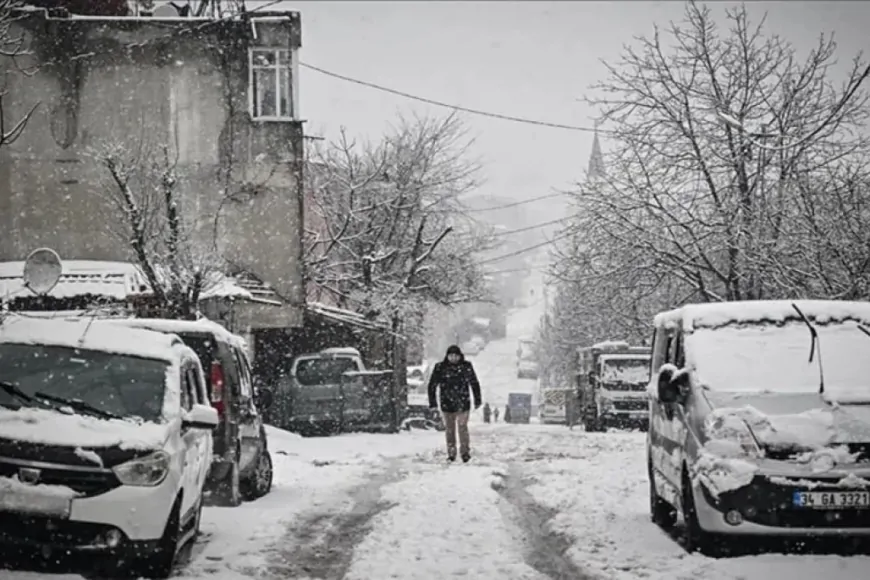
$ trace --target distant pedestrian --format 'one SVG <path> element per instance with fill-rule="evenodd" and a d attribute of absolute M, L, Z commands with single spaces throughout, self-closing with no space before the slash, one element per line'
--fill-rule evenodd
<path fill-rule="evenodd" d="M 499 414 L 499 409 L 498 407 L 494 407 L 493 409 L 493 413 L 494 423 L 496 423 L 498 422 Z"/>
<path fill-rule="evenodd" d="M 510 406 L 506 405 L 504 413 L 504 422 L 506 423 L 510 423 L 511 419 Z"/>
<path fill-rule="evenodd" d="M 489 403 L 485 403 L 483 407 L 483 414 L 484 422 L 486 423 L 490 423 L 491 417 L 491 409 Z"/>
<path fill-rule="evenodd" d="M 447 350 L 445 358 L 435 365 L 428 385 L 429 405 L 431 409 L 437 409 L 436 394 L 440 389 L 440 409 L 444 418 L 448 460 L 453 462 L 456 457 L 456 438 L 458 430 L 460 453 L 463 462 L 468 462 L 470 458 L 470 445 L 468 429 L 468 419 L 472 404 L 472 396 L 474 409 L 480 408 L 481 404 L 480 385 L 472 364 L 466 360 L 460 348 L 452 344 Z"/>

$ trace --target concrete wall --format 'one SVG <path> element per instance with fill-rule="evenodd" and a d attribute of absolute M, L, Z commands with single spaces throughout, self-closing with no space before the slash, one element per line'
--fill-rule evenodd
<path fill-rule="evenodd" d="M 161 21 L 125 19 L 50 19 L 38 12 L 21 22 L 31 56 L 17 59 L 16 66 L 39 66 L 34 74 L 6 74 L 5 120 L 8 125 L 39 103 L 23 134 L 14 144 L 0 149 L 0 260 L 20 259 L 37 246 L 51 246 L 65 258 L 132 261 L 127 223 L 118 205 L 119 191 L 101 161 L 107 148 L 118 150 L 132 171 L 132 188 L 138 200 L 155 202 L 159 170 L 164 167 L 164 147 L 175 165 L 184 218 L 192 231 L 191 246 L 208 259 L 220 257 L 270 283 L 292 306 L 271 314 L 268 326 L 301 325 L 301 308 L 304 301 L 301 272 L 302 199 L 296 184 L 301 171 L 302 127 L 299 121 L 254 121 L 249 114 L 248 46 L 300 48 L 298 13 L 287 19 L 272 19 L 258 23 L 255 40 L 250 22 Z"/>

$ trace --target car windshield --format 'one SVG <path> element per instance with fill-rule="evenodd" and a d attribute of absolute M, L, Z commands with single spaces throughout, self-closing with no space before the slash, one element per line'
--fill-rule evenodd
<path fill-rule="evenodd" d="M 354 359 L 345 357 L 337 358 L 321 358 L 303 359 L 298 361 L 295 374 L 296 380 L 300 385 L 307 386 L 336 383 L 340 382 L 342 376 L 345 372 L 358 370 L 357 365 Z"/>
<path fill-rule="evenodd" d="M 697 329 L 685 338 L 686 358 L 693 362 L 701 384 L 713 391 L 736 392 L 813 393 L 819 390 L 819 358 L 817 353 L 809 362 L 811 336 L 808 328 L 802 321 L 792 321 L 781 325 L 771 324 L 731 325 L 714 329 Z M 859 331 L 855 323 L 817 324 L 825 381 L 825 391 L 832 394 L 870 396 L 870 340 Z"/>
<path fill-rule="evenodd" d="M 632 384 L 645 383 L 649 380 L 649 359 L 643 358 L 644 359 L 603 358 L 602 363 L 601 379 L 603 382 L 622 383 L 630 383 Z"/>
<path fill-rule="evenodd" d="M 99 351 L 53 346 L 0 343 L 0 379 L 15 384 L 25 393 L 32 396 L 40 392 L 48 397 L 82 401 L 85 405 L 115 416 L 157 421 L 162 415 L 166 376 L 167 362 Z M 23 402 L 0 389 L 0 405 L 17 408 Z M 72 409 L 83 413 L 84 409 Z M 54 406 L 64 406 L 55 402 Z"/>

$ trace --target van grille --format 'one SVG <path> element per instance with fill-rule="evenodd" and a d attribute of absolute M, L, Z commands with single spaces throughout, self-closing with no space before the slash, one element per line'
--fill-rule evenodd
<path fill-rule="evenodd" d="M 18 478 L 21 468 L 39 470 L 39 476 L 37 484 L 65 486 L 86 497 L 93 497 L 107 492 L 120 486 L 120 483 L 112 471 L 107 469 L 78 467 L 36 462 L 0 457 L 0 477 Z"/>

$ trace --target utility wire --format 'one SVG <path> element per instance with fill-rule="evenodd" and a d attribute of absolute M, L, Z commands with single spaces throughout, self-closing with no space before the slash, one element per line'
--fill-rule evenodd
<path fill-rule="evenodd" d="M 568 237 L 574 233 L 572 230 L 567 232 L 564 232 L 553 238 L 537 244 L 523 248 L 510 253 L 482 260 L 475 263 L 478 265 L 482 265 L 503 260 L 512 257 L 523 254 L 536 249 L 553 244 L 555 242 Z"/>
<path fill-rule="evenodd" d="M 479 116 L 520 123 L 550 128 L 583 132 L 611 133 L 609 131 L 588 127 L 549 122 L 466 107 L 412 94 L 367 81 L 358 79 L 334 72 L 300 61 L 300 66 L 330 77 L 398 96 L 432 105 Z"/>
<path fill-rule="evenodd" d="M 547 199 L 569 195 L 574 195 L 570 192 L 555 192 L 553 193 L 547 194 L 540 196 L 519 201 L 497 206 L 482 208 L 475 208 L 463 209 L 463 213 L 476 213 L 481 212 L 496 211 L 510 208 Z"/>

